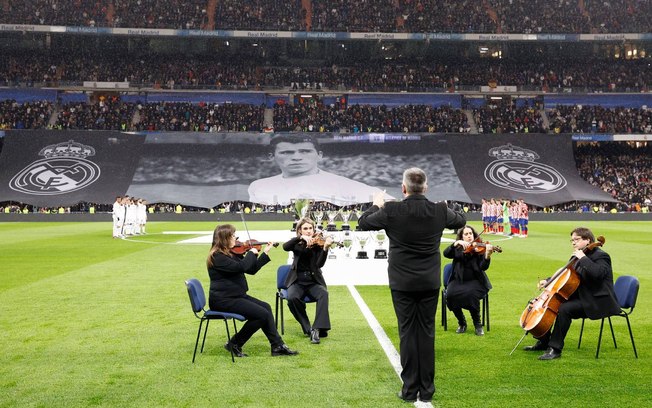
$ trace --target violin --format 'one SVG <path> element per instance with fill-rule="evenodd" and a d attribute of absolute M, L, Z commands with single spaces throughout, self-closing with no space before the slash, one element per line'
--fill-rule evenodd
<path fill-rule="evenodd" d="M 244 242 L 236 241 L 236 242 L 233 248 L 231 248 L 231 252 L 238 255 L 241 255 L 253 248 L 257 249 L 259 251 L 261 250 L 262 246 L 268 244 L 268 242 L 262 242 L 255 240 L 251 239 Z M 276 248 L 280 243 L 276 242 L 271 245 Z"/>
<path fill-rule="evenodd" d="M 322 231 L 318 231 L 314 233 L 312 237 L 313 241 L 308 247 L 311 248 L 316 246 L 320 246 L 322 247 L 325 245 L 326 237 L 325 238 Z M 338 242 L 332 242 L 331 246 L 332 245 L 337 245 L 338 247 L 342 247 L 343 245 L 342 243 Z"/>
<path fill-rule="evenodd" d="M 484 254 L 486 251 L 486 246 L 491 243 L 488 241 L 483 242 L 478 238 L 472 242 L 464 251 L 465 254 L 471 253 Z M 502 248 L 493 244 L 493 252 L 502 253 Z"/>

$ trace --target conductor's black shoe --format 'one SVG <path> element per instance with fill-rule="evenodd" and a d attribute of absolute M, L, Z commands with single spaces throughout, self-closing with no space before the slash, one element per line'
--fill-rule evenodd
<path fill-rule="evenodd" d="M 456 330 L 456 333 L 459 334 L 465 333 L 467 329 L 467 327 L 464 323 L 464 325 L 460 325 Z"/>
<path fill-rule="evenodd" d="M 548 346 L 539 340 L 533 345 L 524 347 L 524 350 L 527 351 L 542 351 L 547 350 Z"/>
<path fill-rule="evenodd" d="M 312 344 L 320 344 L 320 339 L 319 330 L 317 329 L 312 329 L 311 332 L 310 336 L 310 340 Z"/>
<path fill-rule="evenodd" d="M 546 352 L 537 359 L 542 360 L 551 360 L 556 359 L 561 357 L 561 351 L 555 349 L 551 347 L 549 347 Z"/>
<path fill-rule="evenodd" d="M 402 391 L 399 391 L 397 395 L 399 399 L 403 400 L 405 402 L 413 403 L 417 401 L 417 398 L 415 397 L 413 398 L 405 396 Z"/>
<path fill-rule="evenodd" d="M 232 352 L 235 357 L 247 357 L 248 355 L 242 351 L 241 346 L 228 342 L 224 345 L 224 347 L 227 351 Z"/>
<path fill-rule="evenodd" d="M 290 356 L 300 354 L 298 353 L 300 352 L 291 350 L 286 344 L 281 344 L 283 345 L 277 346 L 272 348 L 271 353 L 272 356 Z"/>
<path fill-rule="evenodd" d="M 432 396 L 425 396 L 419 395 L 419 400 L 422 402 L 431 402 L 432 400 Z"/>

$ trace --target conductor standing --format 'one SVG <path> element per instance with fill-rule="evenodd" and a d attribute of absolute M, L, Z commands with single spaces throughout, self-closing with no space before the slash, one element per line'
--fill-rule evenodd
<path fill-rule="evenodd" d="M 463 227 L 466 223 L 464 215 L 448 208 L 445 202 L 431 202 L 424 195 L 427 189 L 427 176 L 420 168 L 411 168 L 404 171 L 402 185 L 403 200 L 399 202 L 384 202 L 384 193 L 374 194 L 372 206 L 360 216 L 359 225 L 362 230 L 385 230 L 389 240 L 388 271 L 390 290 L 399 328 L 402 389 L 398 394 L 399 399 L 412 403 L 418 399 L 425 402 L 431 401 L 435 390 L 434 378 L 435 370 L 435 345 L 434 324 L 441 284 L 440 255 L 440 241 L 444 228 L 455 229 Z"/>

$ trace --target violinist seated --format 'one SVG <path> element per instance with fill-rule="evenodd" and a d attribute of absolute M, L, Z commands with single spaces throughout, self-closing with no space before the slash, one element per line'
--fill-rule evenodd
<path fill-rule="evenodd" d="M 224 347 L 236 357 L 247 357 L 242 348 L 257 330 L 262 330 L 270 343 L 272 356 L 290 356 L 299 354 L 287 346 L 277 331 L 271 307 L 268 303 L 248 295 L 248 283 L 245 275 L 255 275 L 265 265 L 270 262 L 269 252 L 274 245 L 270 242 L 260 251 L 254 247 L 248 248 L 246 253 L 235 251 L 234 247 L 242 249 L 242 245 L 237 245 L 236 228 L 230 224 L 221 224 L 214 229 L 212 244 L 206 261 L 208 273 L 210 279 L 209 306 L 211 310 L 220 310 L 243 315 L 247 320 L 241 328 Z"/>
<path fill-rule="evenodd" d="M 540 337 L 535 345 L 525 347 L 525 351 L 546 351 L 538 358 L 542 360 L 552 360 L 560 357 L 564 346 L 564 340 L 573 320 L 582 318 L 599 319 L 620 313 L 613 286 L 614 282 L 610 255 L 594 244 L 596 240 L 591 230 L 587 228 L 580 227 L 575 229 L 570 233 L 573 250 L 568 268 L 572 268 L 578 273 L 580 281 L 579 285 L 569 298 L 559 306 L 555 322 L 553 328 Z M 543 288 L 551 279 L 539 281 L 539 289 Z"/>
<path fill-rule="evenodd" d="M 495 249 L 491 244 L 479 242 L 479 236 L 475 229 L 467 225 L 457 231 L 456 240 L 442 252 L 445 257 L 453 260 L 452 265 L 453 269 L 447 284 L 446 299 L 447 305 L 458 321 L 458 327 L 456 333 L 461 334 L 467 331 L 467 323 L 462 309 L 469 310 L 474 326 L 476 335 L 480 336 L 484 335 L 483 325 L 480 316 L 480 300 L 484 298 L 492 287 L 488 277 L 485 271 L 489 268 L 491 261 L 491 256 Z"/>
<path fill-rule="evenodd" d="M 329 313 L 329 296 L 326 284 L 321 269 L 326 262 L 329 248 L 333 241 L 331 237 L 324 238 L 315 232 L 315 224 L 310 218 L 303 218 L 298 221 L 296 226 L 297 236 L 284 243 L 282 248 L 286 251 L 293 252 L 294 260 L 286 280 L 288 306 L 291 312 L 300 325 L 304 334 L 310 337 L 311 344 L 319 344 L 322 337 L 327 337 L 328 332 L 331 328 Z M 304 299 L 307 295 L 316 300 L 315 317 L 312 326 L 307 315 Z"/>

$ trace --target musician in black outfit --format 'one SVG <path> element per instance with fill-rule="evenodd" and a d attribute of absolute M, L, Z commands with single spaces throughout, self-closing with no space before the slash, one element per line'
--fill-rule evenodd
<path fill-rule="evenodd" d="M 542 360 L 552 360 L 560 357 L 564 346 L 564 340 L 573 320 L 582 318 L 599 319 L 620 313 L 621 310 L 617 302 L 613 286 L 613 275 L 610 255 L 597 246 L 592 249 L 588 249 L 589 245 L 596 241 L 591 229 L 580 227 L 574 229 L 571 233 L 571 243 L 573 247 L 572 257 L 577 259 L 573 265 L 580 278 L 580 283 L 576 291 L 571 295 L 569 299 L 560 305 L 552 331 L 549 331 L 539 338 L 535 345 L 525 347 L 526 351 L 546 351 L 538 358 Z M 543 280 L 538 283 L 541 290 L 548 280 Z"/>
<path fill-rule="evenodd" d="M 455 242 L 443 251 L 443 256 L 452 260 L 452 271 L 449 282 L 444 282 L 447 286 L 446 295 L 446 302 L 448 307 L 458 319 L 458 328 L 455 333 L 466 333 L 467 325 L 462 309 L 466 309 L 470 312 L 474 326 L 476 335 L 480 336 L 484 335 L 483 325 L 480 316 L 480 300 L 484 298 L 492 286 L 485 271 L 489 268 L 494 247 L 490 244 L 483 244 L 483 251 L 479 252 L 474 249 L 473 243 L 478 238 L 478 234 L 472 227 L 468 225 L 458 230 Z"/>
<path fill-rule="evenodd" d="M 333 241 L 332 237 L 325 237 L 323 245 L 316 244 L 318 238 L 314 237 L 316 224 L 310 219 L 304 218 L 298 221 L 296 228 L 297 236 L 284 243 L 282 248 L 286 251 L 293 252 L 294 260 L 285 282 L 288 293 L 288 305 L 291 312 L 302 328 L 304 334 L 309 335 L 311 343 L 319 345 L 321 337 L 326 337 L 331 327 L 328 308 L 329 300 L 327 287 L 320 268 L 325 264 L 329 248 Z M 307 294 L 316 300 L 315 318 L 311 327 L 307 314 L 304 299 Z"/>
<path fill-rule="evenodd" d="M 427 185 L 426 174 L 419 168 L 409 168 L 403 174 L 402 191 L 405 198 L 399 202 L 384 202 L 383 192 L 374 195 L 373 205 L 361 215 L 358 226 L 363 230 L 385 230 L 389 238 L 388 271 L 390 289 L 399 328 L 402 388 L 398 395 L 403 401 L 414 402 L 418 398 L 422 401 L 430 401 L 434 393 L 435 356 L 434 349 L 435 340 L 434 325 L 441 283 L 440 256 L 439 250 L 442 233 L 445 228 L 457 229 L 464 226 L 466 222 L 464 215 L 448 208 L 445 202 L 432 203 L 425 196 Z"/>
<path fill-rule="evenodd" d="M 295 355 L 299 353 L 290 349 L 283 341 L 276 328 L 271 306 L 267 303 L 248 295 L 248 286 L 245 274 L 254 275 L 266 264 L 270 261 L 268 254 L 272 247 L 271 243 L 267 244 L 259 257 L 257 248 L 252 248 L 243 256 L 231 253 L 237 241 L 235 226 L 227 224 L 217 226 L 214 231 L 212 245 L 207 260 L 208 273 L 210 277 L 209 306 L 211 310 L 218 310 L 243 315 L 247 320 L 240 330 L 223 346 L 237 357 L 244 357 L 248 356 L 242 350 L 243 346 L 258 329 L 262 329 L 270 343 L 272 356 Z"/>

